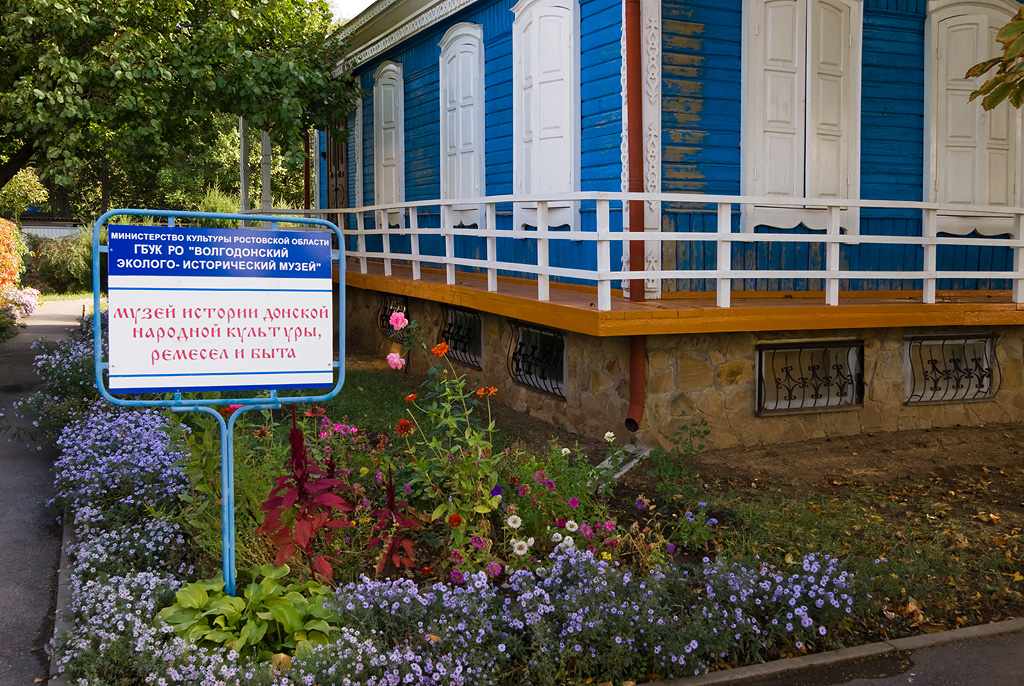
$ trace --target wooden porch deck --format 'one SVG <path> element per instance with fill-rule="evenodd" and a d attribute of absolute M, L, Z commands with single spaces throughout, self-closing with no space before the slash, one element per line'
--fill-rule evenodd
<path fill-rule="evenodd" d="M 621 291 L 614 291 L 611 311 L 597 311 L 597 289 L 551 282 L 549 301 L 538 301 L 536 281 L 499 277 L 498 292 L 487 292 L 487 276 L 457 271 L 455 285 L 446 285 L 444 270 L 422 268 L 421 280 L 413 281 L 411 267 L 393 264 L 391 276 L 384 276 L 383 263 L 369 262 L 366 275 L 359 272 L 358 260 L 349 259 L 344 279 L 348 286 L 418 298 L 489 313 L 539 325 L 594 336 L 615 336 L 758 331 L 825 330 L 860 328 L 991 326 L 1024 325 L 1024 306 L 1012 303 L 1010 291 L 939 292 L 936 304 L 923 304 L 920 291 L 843 292 L 838 306 L 825 306 L 823 292 L 733 292 L 730 308 L 716 307 L 715 293 L 665 293 L 661 299 L 637 303 L 623 297 Z"/>

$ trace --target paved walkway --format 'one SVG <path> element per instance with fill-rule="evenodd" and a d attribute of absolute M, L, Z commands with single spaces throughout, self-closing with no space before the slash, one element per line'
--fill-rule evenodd
<path fill-rule="evenodd" d="M 52 446 L 39 450 L 0 436 L 0 686 L 24 686 L 47 681 L 49 660 L 44 649 L 52 634 L 57 570 L 62 531 L 55 521 L 55 512 L 44 505 L 53 495 L 51 467 L 56 453 Z M 12 403 L 32 392 L 39 383 L 31 365 L 35 354 L 30 345 L 36 339 L 55 339 L 63 335 L 66 328 L 76 326 L 84 303 L 91 308 L 91 301 L 48 302 L 26 319 L 29 327 L 10 340 L 0 344 L 0 411 L 12 418 Z"/>

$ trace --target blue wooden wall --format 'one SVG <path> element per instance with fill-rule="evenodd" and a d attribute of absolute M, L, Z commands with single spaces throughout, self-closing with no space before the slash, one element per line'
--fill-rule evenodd
<path fill-rule="evenodd" d="M 513 189 L 512 128 L 512 0 L 495 0 L 474 5 L 398 45 L 358 68 L 363 90 L 363 204 L 373 203 L 373 73 L 384 60 L 403 64 L 405 125 L 405 200 L 431 200 L 440 197 L 439 82 L 440 41 L 446 30 L 458 22 L 471 22 L 483 25 L 485 121 L 486 193 L 492 195 L 510 194 Z M 582 0 L 580 4 L 581 130 L 581 190 L 619 190 L 621 117 L 619 37 L 622 5 L 616 0 Z M 596 267 L 596 250 L 591 242 L 553 243 L 550 259 L 553 266 Z M 501 239 L 498 244 L 498 259 L 506 262 L 536 263 L 536 242 L 522 239 Z M 487 256 L 484 239 L 467 236 L 456 239 L 456 256 L 481 259 Z M 421 227 L 438 227 L 440 222 L 439 207 L 420 208 L 418 219 Z M 445 249 L 441 238 L 422 237 L 419 250 L 425 255 L 442 255 Z M 583 230 L 595 230 L 593 203 L 580 209 Z M 498 207 L 498 228 L 512 228 L 511 206 Z M 390 244 L 394 253 L 410 250 L 409 237 L 393 237 Z M 380 249 L 380 238 L 368 240 L 370 249 Z M 354 197 L 354 175 L 350 175 L 350 197 Z M 350 145 L 349 160 L 354 167 L 354 154 Z M 616 250 L 612 260 L 620 260 L 620 251 Z"/>
<path fill-rule="evenodd" d="M 667 191 L 739 194 L 741 181 L 742 0 L 663 0 L 663 188 Z M 440 196 L 438 43 L 449 26 L 466 20 L 484 26 L 486 194 L 493 195 L 512 193 L 512 0 L 484 0 L 398 45 L 357 69 L 363 89 L 363 204 L 373 204 L 373 72 L 385 59 L 402 63 L 405 82 L 405 199 L 430 200 Z M 864 0 L 861 127 L 861 195 L 866 199 L 921 201 L 924 181 L 925 0 Z M 619 0 L 581 0 L 580 5 L 581 39 L 581 191 L 620 189 L 621 86 L 620 81 L 621 4 Z M 817 269 L 823 265 L 823 252 L 810 242 L 772 245 L 736 245 L 732 264 L 750 268 Z M 897 271 L 919 267 L 923 258 L 919 247 L 864 245 L 842 247 L 841 264 L 854 269 Z M 921 235 L 920 213 L 912 211 L 863 210 L 860 229 L 862 235 Z M 1010 267 L 1009 249 L 939 249 L 939 268 L 1005 269 Z M 698 269 L 715 265 L 715 246 L 701 243 L 667 243 L 662 257 L 665 268 Z M 686 208 L 663 204 L 663 229 L 684 232 L 715 232 L 715 210 Z M 551 264 L 594 268 L 596 261 L 594 245 L 588 241 L 552 245 Z M 499 261 L 535 263 L 534 241 L 503 238 L 498 245 Z M 733 282 L 736 289 L 783 290 L 818 290 L 818 281 L 774 279 Z M 920 288 L 915 281 L 864 279 L 843 285 L 860 291 Z M 456 255 L 477 258 L 486 257 L 484 240 L 466 236 L 456 241 Z M 665 282 L 665 290 L 712 290 L 714 283 L 702 279 Z M 420 226 L 439 226 L 438 207 L 421 209 Z M 440 238 L 423 238 L 420 250 L 425 254 L 444 254 Z M 581 207 L 582 229 L 595 229 L 593 203 Z M 1006 287 L 1005 282 L 981 283 L 960 280 L 939 287 Z M 511 228 L 511 207 L 498 207 L 498 228 Z M 393 237 L 393 252 L 409 250 L 409 238 Z M 613 208 L 613 226 L 621 226 L 621 210 Z M 349 175 L 350 197 L 354 198 L 354 174 Z M 618 265 L 622 251 L 614 249 L 613 266 Z M 380 238 L 369 241 L 370 248 L 381 248 Z M 354 151 L 349 145 L 349 160 L 354 169 Z M 759 226 L 759 233 L 779 231 Z M 733 230 L 740 230 L 737 212 Z"/>
<path fill-rule="evenodd" d="M 668 191 L 739 194 L 742 170 L 740 157 L 742 0 L 663 0 L 663 188 Z M 864 5 L 861 126 L 861 196 L 866 199 L 921 201 L 924 181 L 925 0 L 866 0 Z M 732 264 L 761 269 L 817 269 L 823 267 L 823 252 L 810 242 L 790 244 L 735 246 Z M 842 247 L 841 263 L 845 268 L 900 272 L 919 267 L 924 259 L 920 247 L 868 245 Z M 921 235 L 920 211 L 863 210 L 860 229 L 862 235 Z M 939 249 L 939 269 L 1008 269 L 1012 263 L 1009 249 Z M 662 260 L 666 268 L 697 269 L 715 265 L 714 245 L 680 243 L 666 247 Z M 713 232 L 717 229 L 712 207 L 701 212 L 664 206 L 663 229 L 684 232 Z M 771 279 L 734 282 L 734 288 L 766 290 L 820 290 L 821 284 L 816 280 Z M 843 285 L 858 290 L 891 290 L 920 288 L 920 281 L 861 279 Z M 714 284 L 706 280 L 679 280 L 665 285 L 667 290 L 713 290 Z M 1004 288 L 1007 282 L 941 281 L 940 288 Z M 758 233 L 775 233 L 781 230 L 758 226 Z M 738 215 L 732 229 L 739 230 Z"/>

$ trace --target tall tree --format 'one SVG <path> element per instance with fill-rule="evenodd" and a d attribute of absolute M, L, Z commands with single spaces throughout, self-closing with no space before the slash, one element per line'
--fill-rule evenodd
<path fill-rule="evenodd" d="M 344 48 L 331 34 L 330 12 L 325 0 L 0 0 L 4 29 L 0 37 L 0 155 L 8 160 L 0 166 L 0 188 L 30 162 L 59 184 L 66 184 L 83 162 L 106 159 L 112 148 L 130 152 L 131 161 L 150 169 L 166 154 L 202 137 L 193 136 L 195 130 L 210 127 L 216 113 L 245 117 L 254 130 L 267 130 L 292 162 L 302 157 L 302 132 L 312 127 L 325 128 L 338 121 L 352 106 L 357 90 L 348 75 L 331 76 Z"/>
<path fill-rule="evenodd" d="M 997 66 L 996 74 L 991 77 L 977 90 L 971 94 L 970 100 L 983 96 L 982 105 L 985 110 L 991 110 L 1008 98 L 1014 107 L 1019 108 L 1024 104 L 1024 7 L 1022 7 L 1010 22 L 999 31 L 996 38 L 1003 47 L 1003 54 L 974 66 L 965 74 L 969 78 L 982 76 Z"/>

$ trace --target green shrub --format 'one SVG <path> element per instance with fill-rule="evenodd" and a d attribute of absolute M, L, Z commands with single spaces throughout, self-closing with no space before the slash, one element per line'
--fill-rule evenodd
<path fill-rule="evenodd" d="M 210 188 L 199 202 L 197 210 L 201 212 L 232 213 L 239 213 L 240 201 L 235 197 L 222 192 L 217 188 Z M 218 228 L 237 228 L 239 223 L 237 220 L 202 218 L 195 218 L 195 226 Z"/>
<path fill-rule="evenodd" d="M 50 239 L 46 238 L 33 240 L 35 258 L 31 278 L 41 290 L 63 293 L 71 291 L 83 291 L 92 289 L 92 229 L 85 229 L 72 239 Z"/>
<path fill-rule="evenodd" d="M 204 580 L 184 585 L 175 595 L 175 603 L 157 613 L 158 619 L 170 624 L 176 634 L 194 641 L 198 646 L 210 648 L 221 647 L 231 648 L 243 657 L 254 656 L 267 661 L 275 654 L 284 652 L 292 654 L 301 643 L 325 645 L 338 631 L 339 619 L 333 610 L 324 605 L 329 589 L 315 582 L 283 584 L 280 580 L 290 572 L 289 566 L 265 565 L 249 570 L 250 582 L 246 584 L 241 598 L 225 594 L 223 580 Z"/>

